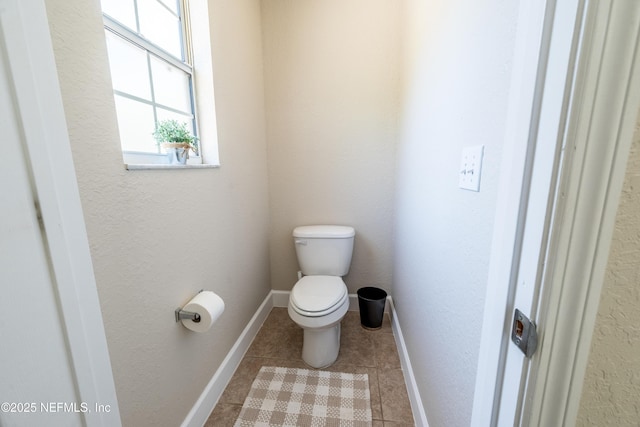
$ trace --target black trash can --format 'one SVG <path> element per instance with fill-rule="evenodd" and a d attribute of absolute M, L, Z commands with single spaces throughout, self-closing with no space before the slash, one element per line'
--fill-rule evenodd
<path fill-rule="evenodd" d="M 373 330 L 381 328 L 386 300 L 387 294 L 383 289 L 372 287 L 359 288 L 357 292 L 359 305 L 361 324 L 365 329 L 371 329 Z"/>

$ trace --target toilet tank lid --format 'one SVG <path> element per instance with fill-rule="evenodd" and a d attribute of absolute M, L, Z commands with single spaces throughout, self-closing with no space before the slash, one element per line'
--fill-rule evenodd
<path fill-rule="evenodd" d="M 349 238 L 355 236 L 355 231 L 353 227 L 336 225 L 309 225 L 307 226 L 302 226 L 296 227 L 293 231 L 293 236 L 301 238 Z"/>

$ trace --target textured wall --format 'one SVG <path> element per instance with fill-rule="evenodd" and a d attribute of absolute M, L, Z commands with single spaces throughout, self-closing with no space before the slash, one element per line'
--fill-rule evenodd
<path fill-rule="evenodd" d="M 99 0 L 46 1 L 72 148 L 121 413 L 125 426 L 177 426 L 181 423 L 269 290 L 267 174 L 259 2 L 251 0 L 222 0 L 209 2 L 211 20 L 221 165 L 219 169 L 185 170 L 125 171 L 121 156 L 100 9 Z M 216 291 L 226 301 L 226 311 L 212 330 L 205 334 L 195 334 L 175 323 L 173 309 L 187 301 L 201 288 Z"/>
<path fill-rule="evenodd" d="M 393 294 L 422 400 L 431 426 L 464 427 L 470 424 L 493 227 L 513 55 L 518 3 L 505 0 L 407 0 L 403 26 L 405 30 L 400 135 L 398 148 L 395 256 Z M 463 146 L 484 145 L 485 150 L 480 193 L 458 189 L 458 173 Z"/>
<path fill-rule="evenodd" d="M 362 286 L 375 285 L 389 289 L 392 272 L 392 224 L 400 44 L 400 3 L 396 0 L 316 0 L 303 1 L 270 0 L 262 2 L 269 164 L 269 188 L 271 220 L 271 282 L 274 289 L 291 289 L 296 280 L 297 265 L 291 232 L 295 226 L 322 223 L 353 225 L 357 232 L 351 271 L 345 279 L 351 293 Z"/>
<path fill-rule="evenodd" d="M 585 376 L 577 426 L 638 426 L 640 422 L 640 120 L 639 118 L 628 163 L 622 195 L 617 214 L 613 239 L 593 336 L 588 367 Z"/>

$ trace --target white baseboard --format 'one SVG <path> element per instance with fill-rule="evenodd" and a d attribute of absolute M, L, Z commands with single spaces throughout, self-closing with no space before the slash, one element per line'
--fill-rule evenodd
<path fill-rule="evenodd" d="M 184 420 L 180 427 L 202 427 L 206 422 L 210 414 L 217 403 L 240 363 L 242 359 L 274 305 L 273 304 L 274 298 L 272 290 L 264 300 L 227 355 Z"/>
<path fill-rule="evenodd" d="M 254 315 L 211 379 L 180 427 L 202 427 L 206 422 L 211 412 L 217 403 L 256 335 L 273 307 L 287 307 L 290 291 L 271 290 Z M 404 341 L 393 302 L 392 297 L 387 297 L 387 303 L 384 310 L 390 314 L 392 324 L 392 328 L 399 354 L 414 418 L 417 427 L 428 427 L 426 417 Z M 349 311 L 359 311 L 357 294 L 349 294 L 350 303 Z"/>
<path fill-rule="evenodd" d="M 419 392 L 408 353 L 400 326 L 396 310 L 392 299 L 389 297 L 387 306 L 390 306 L 391 314 L 390 313 L 393 333 L 400 358 L 402 369 L 405 379 L 405 383 L 407 390 L 413 414 L 415 425 L 419 427 L 428 427 L 426 415 Z"/>
<path fill-rule="evenodd" d="M 285 308 L 288 307 L 288 303 L 289 299 L 290 291 L 273 290 L 272 289 L 271 294 L 273 298 L 273 307 Z"/>

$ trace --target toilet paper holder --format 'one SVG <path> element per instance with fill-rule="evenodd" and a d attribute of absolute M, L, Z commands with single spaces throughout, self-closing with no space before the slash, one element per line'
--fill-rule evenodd
<path fill-rule="evenodd" d="M 201 316 L 197 313 L 193 312 L 185 311 L 180 308 L 175 309 L 175 314 L 176 322 L 186 319 L 192 320 L 193 322 L 198 323 L 201 321 Z"/>
<path fill-rule="evenodd" d="M 175 316 L 176 322 L 180 322 L 182 320 L 191 320 L 196 323 L 198 323 L 202 320 L 200 314 L 194 312 L 186 311 L 179 307 L 175 309 Z M 204 292 L 202 288 L 198 293 Z"/>

